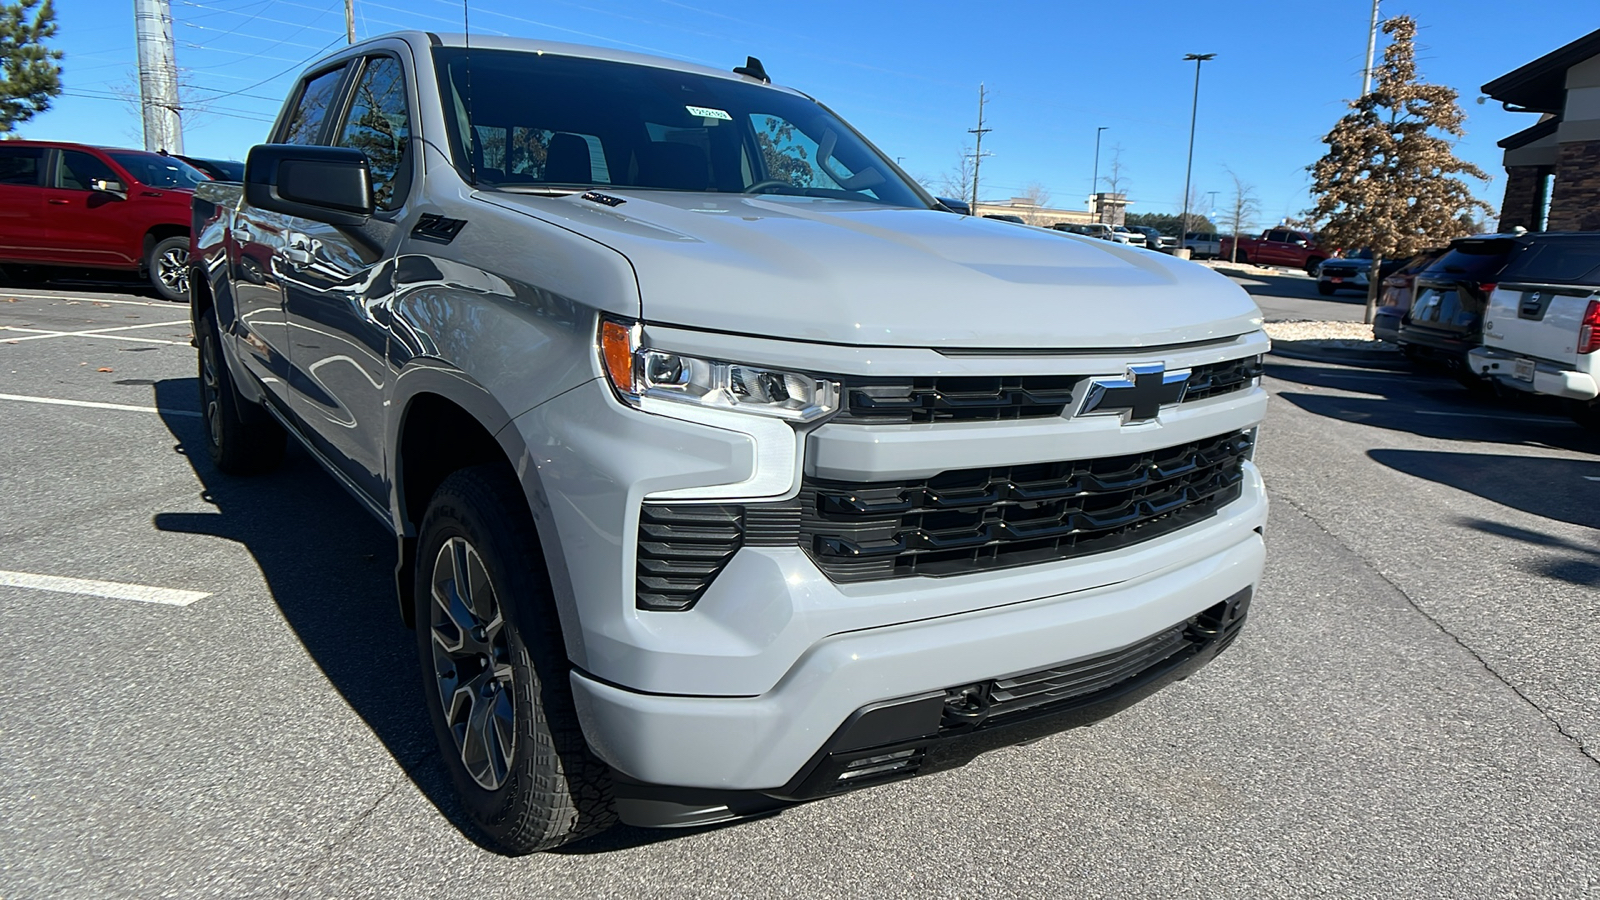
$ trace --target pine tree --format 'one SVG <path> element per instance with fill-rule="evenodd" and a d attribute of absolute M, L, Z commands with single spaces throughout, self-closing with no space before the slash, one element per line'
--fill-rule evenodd
<path fill-rule="evenodd" d="M 1373 255 L 1366 315 L 1368 324 L 1373 320 L 1380 282 L 1378 275 L 1382 260 L 1408 256 L 1467 233 L 1462 220 L 1478 210 L 1492 213 L 1491 207 L 1473 197 L 1461 174 L 1485 181 L 1489 178 L 1479 167 L 1454 157 L 1451 139 L 1464 136 L 1464 114 L 1457 105 L 1457 90 L 1420 81 L 1414 57 L 1415 21 L 1406 15 L 1385 20 L 1382 31 L 1391 38 L 1371 92 L 1351 103 L 1352 108 L 1323 139 L 1329 153 L 1308 168 L 1315 180 L 1311 191 L 1318 201 L 1311 212 L 1327 245 L 1347 248 L 1370 247 Z"/>
<path fill-rule="evenodd" d="M 48 109 L 52 98 L 61 94 L 61 68 L 56 62 L 62 58 L 62 51 L 46 48 L 45 41 L 55 36 L 57 29 L 52 0 L 18 0 L 14 3 L 0 2 L 0 137 L 6 136 L 19 124 Z"/>

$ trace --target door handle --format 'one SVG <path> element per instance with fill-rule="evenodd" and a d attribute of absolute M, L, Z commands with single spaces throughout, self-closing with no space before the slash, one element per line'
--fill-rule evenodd
<path fill-rule="evenodd" d="M 301 266 L 310 264 L 312 260 L 312 242 L 305 234 L 290 232 L 286 237 L 286 242 L 283 254 L 286 259 L 294 265 Z"/>
<path fill-rule="evenodd" d="M 71 201 L 65 199 L 51 198 L 47 202 L 52 205 L 70 205 Z"/>

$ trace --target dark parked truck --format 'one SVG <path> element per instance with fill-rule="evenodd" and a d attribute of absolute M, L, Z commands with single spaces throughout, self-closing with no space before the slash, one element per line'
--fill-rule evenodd
<path fill-rule="evenodd" d="M 425 701 L 466 812 L 494 845 L 510 853 L 553 847 L 621 821 L 659 827 L 727 820 L 965 763 L 984 749 L 1091 723 L 1196 670 L 1236 638 L 1262 570 L 1267 499 L 1251 456 L 1267 399 L 1258 382 L 1267 341 L 1253 301 L 1224 277 L 1186 262 L 1096 240 L 949 214 L 846 123 L 802 93 L 772 85 L 758 60 L 729 72 L 611 50 L 498 38 L 403 33 L 344 48 L 306 71 L 239 185 L 204 185 L 195 198 L 194 313 L 207 450 L 219 469 L 239 474 L 271 468 L 291 435 L 397 539 L 400 615 L 415 628 Z"/>
<path fill-rule="evenodd" d="M 1260 238 L 1225 236 L 1221 239 L 1218 258 L 1262 266 L 1274 266 L 1303 269 L 1313 277 L 1317 276 L 1320 264 L 1332 254 L 1317 245 L 1315 236 L 1309 232 L 1285 228 L 1274 228 L 1263 232 Z"/>

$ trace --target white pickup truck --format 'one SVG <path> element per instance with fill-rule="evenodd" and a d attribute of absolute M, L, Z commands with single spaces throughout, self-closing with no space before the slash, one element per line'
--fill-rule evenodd
<path fill-rule="evenodd" d="M 1470 368 L 1506 387 L 1568 399 L 1575 418 L 1590 428 L 1600 428 L 1600 325 L 1600 233 L 1542 234 L 1526 239 L 1502 272 L 1484 319 L 1484 345 L 1469 352 Z"/>

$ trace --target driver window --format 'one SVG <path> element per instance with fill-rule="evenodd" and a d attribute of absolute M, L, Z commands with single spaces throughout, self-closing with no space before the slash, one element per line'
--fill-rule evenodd
<path fill-rule="evenodd" d="M 366 155 L 371 174 L 375 207 L 392 211 L 402 205 L 408 192 L 411 158 L 408 152 L 410 143 L 409 118 L 403 70 L 398 60 L 387 55 L 370 58 L 355 88 L 348 113 L 335 145 L 360 150 Z"/>
<path fill-rule="evenodd" d="M 94 182 L 99 180 L 114 181 L 121 180 L 108 165 L 95 156 L 81 151 L 63 150 L 58 175 L 59 187 L 66 189 L 89 191 L 93 189 Z"/>

